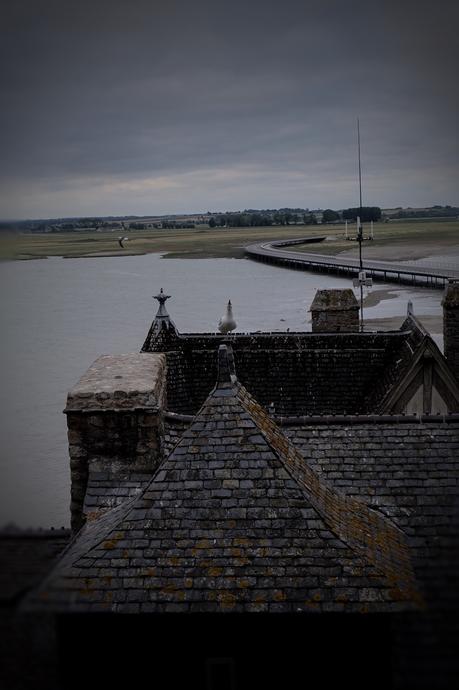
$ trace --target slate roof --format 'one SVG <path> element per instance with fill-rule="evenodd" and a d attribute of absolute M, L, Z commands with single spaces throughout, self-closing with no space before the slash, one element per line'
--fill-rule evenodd
<path fill-rule="evenodd" d="M 459 498 L 459 414 L 446 416 L 409 417 L 353 418 L 318 423 L 318 418 L 308 423 L 304 420 L 282 428 L 283 432 L 300 451 L 306 463 L 329 483 L 348 495 L 361 498 L 392 519 L 409 536 L 419 537 L 419 526 L 435 527 L 431 537 L 440 536 L 442 526 L 447 525 L 454 513 Z"/>
<path fill-rule="evenodd" d="M 97 517 L 101 511 L 105 511 L 119 505 L 128 499 L 137 495 L 150 483 L 152 477 L 151 473 L 142 472 L 126 469 L 113 471 L 109 469 L 103 470 L 95 470 L 90 466 L 87 486 L 84 501 L 83 512 L 91 518 Z"/>
<path fill-rule="evenodd" d="M 331 485 L 347 495 L 364 501 L 388 517 L 403 530 L 409 544 L 416 576 L 427 603 L 445 611 L 450 611 L 453 600 L 456 608 L 459 597 L 459 414 L 446 416 L 426 416 L 422 418 L 384 417 L 367 420 L 357 418 L 338 421 L 327 420 L 327 424 L 314 421 L 284 427 L 283 431 L 300 450 L 307 464 Z"/>
<path fill-rule="evenodd" d="M 216 350 L 221 343 L 231 344 L 236 362 L 239 380 L 266 409 L 272 405 L 276 413 L 283 416 L 345 414 L 364 414 L 392 412 L 387 406 L 392 403 L 391 396 L 413 365 L 414 354 L 428 345 L 441 370 L 442 379 L 450 381 L 445 385 L 439 382 L 451 410 L 459 409 L 459 393 L 446 361 L 430 336 L 412 314 L 407 318 L 399 331 L 385 332 L 312 333 L 308 332 L 292 333 L 213 334 L 180 334 L 171 322 L 154 321 L 142 348 L 143 352 L 164 352 L 167 359 L 167 392 L 168 410 L 183 414 L 195 414 L 212 390 L 217 374 Z"/>
<path fill-rule="evenodd" d="M 225 336 L 218 334 L 179 334 L 176 329 L 154 322 L 142 349 L 146 352 L 164 352 L 167 360 L 167 398 L 169 411 L 185 414 L 196 414 L 214 386 L 217 374 L 217 349 L 221 343 L 230 343 L 233 349 L 240 381 L 262 406 L 269 407 L 272 402 L 278 415 L 330 414 L 360 414 L 374 411 L 372 394 L 376 384 L 384 379 L 390 387 L 394 382 L 384 377 L 387 366 L 396 358 L 410 332 L 372 333 L 272 333 L 232 334 Z"/>
<path fill-rule="evenodd" d="M 218 384 L 167 460 L 163 463 L 147 488 L 138 496 L 128 500 L 83 528 L 45 583 L 29 601 L 28 608 L 68 611 L 158 612 L 213 611 L 377 611 L 408 610 L 420 602 L 404 534 L 388 520 L 355 499 L 336 492 L 312 470 L 260 406 L 235 379 L 230 352 L 221 347 Z"/>

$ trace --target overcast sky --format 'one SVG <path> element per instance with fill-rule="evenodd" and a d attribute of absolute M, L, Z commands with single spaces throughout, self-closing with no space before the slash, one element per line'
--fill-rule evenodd
<path fill-rule="evenodd" d="M 459 203 L 458 164 L 458 127 L 459 3 L 455 0 L 365 0 L 147 0 L 2 0 L 0 48 L 2 70 L 0 218 L 22 218 L 85 215 L 155 214 L 288 206 L 341 208 L 357 204 L 356 116 L 360 116 L 365 203 L 385 207 Z"/>

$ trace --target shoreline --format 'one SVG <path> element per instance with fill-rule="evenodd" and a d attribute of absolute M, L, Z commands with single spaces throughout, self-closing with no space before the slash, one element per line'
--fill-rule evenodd
<path fill-rule="evenodd" d="M 396 288 L 392 289 L 390 287 L 386 289 L 374 290 L 365 297 L 363 303 L 364 308 L 371 308 L 377 306 L 381 302 L 386 300 L 395 299 L 399 296 Z"/>
<path fill-rule="evenodd" d="M 401 326 L 406 318 L 406 315 L 399 316 L 364 319 L 364 326 L 373 329 L 386 331 L 399 330 Z M 441 335 L 443 334 L 443 318 L 441 314 L 437 315 L 421 315 L 416 314 L 416 317 L 430 334 Z"/>
<path fill-rule="evenodd" d="M 400 243 L 395 243 L 391 246 L 364 246 L 365 250 L 364 259 L 383 261 L 414 262 L 421 260 L 432 260 L 433 264 L 442 259 L 454 261 L 455 257 L 459 265 L 459 244 L 448 245 L 440 240 L 437 244 L 428 243 L 418 243 L 414 246 Z M 345 258 L 354 258 L 358 257 L 358 249 L 342 250 L 336 255 Z"/>

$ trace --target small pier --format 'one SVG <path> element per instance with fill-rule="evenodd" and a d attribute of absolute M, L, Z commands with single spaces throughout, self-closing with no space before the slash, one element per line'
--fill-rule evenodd
<path fill-rule="evenodd" d="M 287 250 L 283 248 L 302 244 L 323 242 L 326 236 L 317 236 L 291 239 L 279 240 L 258 244 L 249 245 L 245 249 L 246 255 L 252 259 L 292 269 L 334 274 L 351 278 L 359 277 L 359 259 Z M 364 260 L 364 267 L 367 277 L 371 277 L 374 281 L 391 282 L 435 289 L 444 289 L 449 280 L 459 280 L 459 270 L 446 269 L 441 267 L 418 265 L 414 263 L 394 262 L 385 262 L 374 260 Z"/>

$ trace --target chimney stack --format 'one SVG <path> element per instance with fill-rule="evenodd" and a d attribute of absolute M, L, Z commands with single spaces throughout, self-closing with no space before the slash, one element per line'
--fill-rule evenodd
<path fill-rule="evenodd" d="M 459 383 L 459 281 L 449 281 L 442 303 L 443 311 L 444 353 L 449 366 Z"/>
<path fill-rule="evenodd" d="M 319 333 L 358 332 L 359 328 L 359 305 L 352 289 L 340 289 L 318 290 L 312 303 L 310 309 L 312 316 L 312 332 Z"/>

